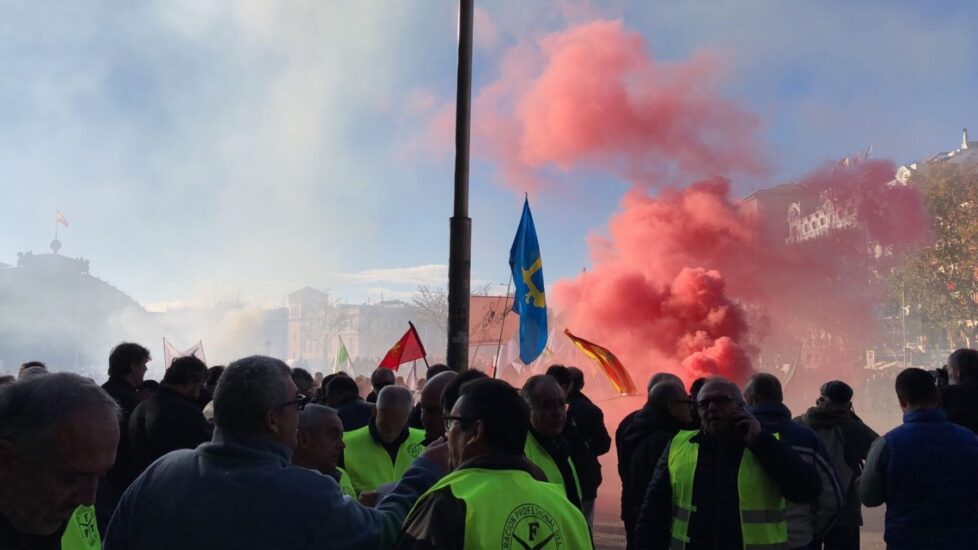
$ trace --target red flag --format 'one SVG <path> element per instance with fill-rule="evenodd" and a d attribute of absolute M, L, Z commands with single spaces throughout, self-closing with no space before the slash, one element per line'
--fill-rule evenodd
<path fill-rule="evenodd" d="M 422 343 L 413 324 L 409 322 L 410 328 L 390 350 L 377 367 L 397 370 L 400 364 L 411 361 L 424 358 L 426 353 Z"/>
<path fill-rule="evenodd" d="M 607 349 L 573 335 L 569 330 L 565 329 L 564 332 L 581 351 L 588 357 L 597 362 L 612 385 L 618 393 L 624 395 L 637 393 L 636 387 L 630 376 L 624 367 L 613 353 Z"/>

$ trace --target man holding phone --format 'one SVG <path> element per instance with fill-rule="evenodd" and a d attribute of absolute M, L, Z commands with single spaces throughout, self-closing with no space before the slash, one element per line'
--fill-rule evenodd
<path fill-rule="evenodd" d="M 754 547 L 786 547 L 785 498 L 798 502 L 812 502 L 818 497 L 820 486 L 817 472 L 775 435 L 762 432 L 760 424 L 748 411 L 740 390 L 734 383 L 720 377 L 709 379 L 698 394 L 696 403 L 702 420 L 702 430 L 680 431 L 672 440 L 661 456 L 646 494 L 630 548 L 713 550 L 739 549 Z"/>

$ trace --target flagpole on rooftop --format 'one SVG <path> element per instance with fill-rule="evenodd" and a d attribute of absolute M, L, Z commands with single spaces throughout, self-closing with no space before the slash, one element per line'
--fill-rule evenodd
<path fill-rule="evenodd" d="M 468 369 L 470 279 L 471 259 L 471 220 L 468 214 L 468 195 L 472 59 L 474 0 L 460 0 L 458 32 L 458 58 L 456 112 L 456 147 L 454 189 L 454 213 L 450 223 L 450 246 L 449 271 L 447 364 L 454 371 L 460 372 Z"/>

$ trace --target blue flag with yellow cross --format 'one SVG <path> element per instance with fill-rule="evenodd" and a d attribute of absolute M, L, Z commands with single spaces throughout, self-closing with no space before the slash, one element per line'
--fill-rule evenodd
<path fill-rule="evenodd" d="M 527 199 L 525 199 L 521 220 L 511 249 L 509 262 L 515 286 L 515 296 L 513 309 L 520 317 L 519 335 L 520 343 L 520 358 L 523 363 L 528 365 L 540 355 L 546 347 L 548 336 L 548 327 L 545 289 L 540 250 L 534 224 Z"/>

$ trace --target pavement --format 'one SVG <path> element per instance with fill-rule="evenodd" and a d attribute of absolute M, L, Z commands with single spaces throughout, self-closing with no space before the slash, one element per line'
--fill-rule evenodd
<path fill-rule="evenodd" d="M 613 550 L 624 549 L 626 545 L 623 524 L 617 516 L 606 513 L 596 512 L 594 528 L 594 540 L 596 550 Z M 861 531 L 861 550 L 885 550 L 885 544 L 883 540 L 883 530 L 885 507 L 871 509 L 863 508 L 864 525 Z M 599 501 L 599 507 L 608 511 L 610 506 L 600 506 L 603 502 Z M 618 507 L 614 505 L 614 512 L 617 512 Z"/>

